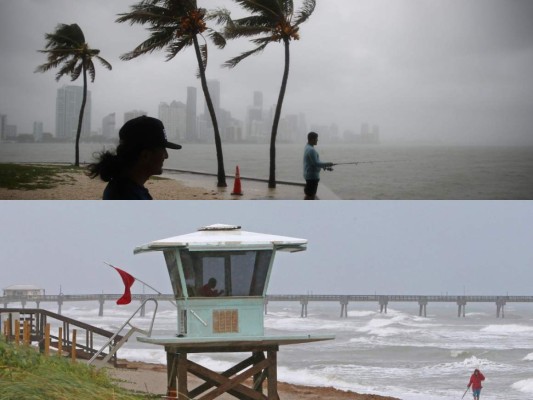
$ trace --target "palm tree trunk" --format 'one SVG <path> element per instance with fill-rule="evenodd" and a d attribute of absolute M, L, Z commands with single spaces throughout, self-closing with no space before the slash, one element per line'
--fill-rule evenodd
<path fill-rule="evenodd" d="M 289 72 L 290 62 L 289 40 L 285 39 L 284 41 L 285 49 L 285 65 L 284 72 L 276 109 L 272 128 L 270 146 L 270 162 L 269 177 L 268 188 L 276 188 L 276 143 L 277 133 L 281 112 L 283 102 L 287 84 Z"/>
<path fill-rule="evenodd" d="M 83 81 L 84 79 L 82 104 L 80 110 L 78 123 L 76 139 L 75 146 L 75 166 L 78 167 L 79 165 L 79 145 L 83 120 L 84 110 L 86 104 L 87 92 L 87 74 L 85 64 L 85 60 L 83 60 Z"/>
<path fill-rule="evenodd" d="M 193 36 L 193 41 L 199 67 L 201 82 L 204 95 L 211 119 L 213 125 L 217 159 L 217 187 L 227 187 L 226 181 L 221 140 L 218 125 L 214 108 L 207 84 L 204 67 L 202 60 L 200 49 L 196 36 Z"/>

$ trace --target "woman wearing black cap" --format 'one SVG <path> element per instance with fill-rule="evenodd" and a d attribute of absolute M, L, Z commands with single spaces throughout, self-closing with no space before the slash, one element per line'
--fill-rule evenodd
<path fill-rule="evenodd" d="M 155 118 L 142 116 L 126 122 L 119 132 L 120 141 L 115 154 L 108 151 L 100 153 L 96 162 L 88 165 L 88 175 L 92 178 L 99 176 L 103 181 L 108 182 L 103 194 L 103 200 L 152 200 L 152 196 L 144 186 L 145 182 L 153 175 L 162 175 L 164 160 L 168 158 L 167 148 L 180 150 L 181 146 L 167 141 L 164 127 L 161 121 Z"/>

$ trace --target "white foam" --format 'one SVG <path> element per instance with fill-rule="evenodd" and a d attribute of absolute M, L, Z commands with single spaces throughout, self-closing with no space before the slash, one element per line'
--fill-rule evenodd
<path fill-rule="evenodd" d="M 489 325 L 485 327 L 480 330 L 481 332 L 494 334 L 508 336 L 514 334 L 529 334 L 533 335 L 533 326 L 529 326 L 514 324 L 503 324 L 501 325 Z"/>
<path fill-rule="evenodd" d="M 523 393 L 533 394 L 533 378 L 531 379 L 527 379 L 519 381 L 516 382 L 511 385 L 511 387 Z"/>

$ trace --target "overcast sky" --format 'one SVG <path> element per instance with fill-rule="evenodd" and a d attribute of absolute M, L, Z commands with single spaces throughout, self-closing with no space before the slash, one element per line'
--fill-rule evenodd
<path fill-rule="evenodd" d="M 379 124 L 383 141 L 412 140 L 441 140 L 446 143 L 504 144 L 533 144 L 533 23 L 533 0 L 318 0 L 314 14 L 301 28 L 301 40 L 291 44 L 291 70 L 283 113 L 307 113 L 308 124 L 338 124 L 341 130 L 352 129 L 358 133 L 363 122 Z M 118 56 L 133 49 L 149 35 L 142 27 L 114 23 L 118 13 L 128 12 L 133 0 L 0 0 L 0 114 L 7 114 L 8 124 L 17 124 L 19 133 L 32 132 L 33 121 L 44 121 L 44 131 L 55 131 L 55 101 L 57 88 L 71 81 L 66 78 L 55 82 L 55 71 L 37 75 L 32 71 L 46 60 L 37 50 L 45 47 L 45 32 L 52 32 L 58 23 L 78 23 L 85 33 L 87 42 L 114 66 L 111 72 L 98 65 L 95 83 L 90 85 L 93 101 L 92 127 L 97 131 L 104 115 L 117 112 L 117 125 L 121 126 L 124 111 L 141 109 L 156 117 L 159 102 L 186 101 L 186 86 L 201 87 L 195 77 L 197 65 L 191 48 L 168 63 L 162 51 L 127 62 L 120 61 Z M 221 81 L 221 105 L 240 119 L 244 119 L 246 107 L 251 104 L 253 90 L 263 91 L 265 107 L 277 100 L 283 65 L 283 49 L 279 43 L 272 43 L 263 54 L 246 60 L 232 70 L 219 67 L 222 63 L 252 46 L 246 39 L 231 42 L 222 52 L 211 46 L 207 77 Z M 210 7 L 229 6 L 237 17 L 242 15 L 230 0 L 198 0 L 199 5 Z"/>
<path fill-rule="evenodd" d="M 253 201 L 108 202 L 55 201 L 47 202 L 2 201 L 0 205 L 0 290 L 14 284 L 33 284 L 44 288 L 48 294 L 58 294 L 60 284 L 64 294 L 103 293 L 121 293 L 123 285 L 118 274 L 102 262 L 107 261 L 120 267 L 164 293 L 172 292 L 163 256 L 160 252 L 133 255 L 134 247 L 159 239 L 195 232 L 199 227 L 216 223 L 237 224 L 247 231 L 308 239 L 308 250 L 296 253 L 277 253 L 268 293 L 276 294 L 435 294 L 531 295 L 533 276 L 533 202 L 462 202 L 342 201 L 337 202 Z M 133 286 L 133 292 L 142 293 L 142 286 L 137 283 Z"/>

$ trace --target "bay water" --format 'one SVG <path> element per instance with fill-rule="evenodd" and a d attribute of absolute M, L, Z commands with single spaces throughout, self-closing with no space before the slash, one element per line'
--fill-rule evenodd
<path fill-rule="evenodd" d="M 322 160 L 336 163 L 349 162 L 364 162 L 357 165 L 339 165 L 334 167 L 334 171 L 322 171 L 320 181 L 342 199 L 364 200 L 385 199 L 497 200 L 502 199 L 533 200 L 533 147 L 486 147 L 464 146 L 394 145 L 365 146 L 350 144 L 318 144 L 317 149 Z M 269 150 L 267 144 L 224 144 L 223 149 L 226 174 L 232 177 L 238 165 L 242 177 L 268 178 L 269 164 Z M 62 162 L 73 163 L 74 147 L 72 143 L 53 144 L 49 143 L 5 143 L 0 143 L 0 162 Z M 169 150 L 169 158 L 165 163 L 165 168 L 216 173 L 217 169 L 214 144 L 185 144 L 180 151 Z M 304 182 L 302 175 L 302 158 L 304 145 L 288 144 L 278 144 L 277 150 L 276 176 L 278 180 Z M 82 143 L 80 147 L 80 158 L 82 162 L 93 162 L 93 154 L 105 148 L 114 149 L 113 145 Z"/>

